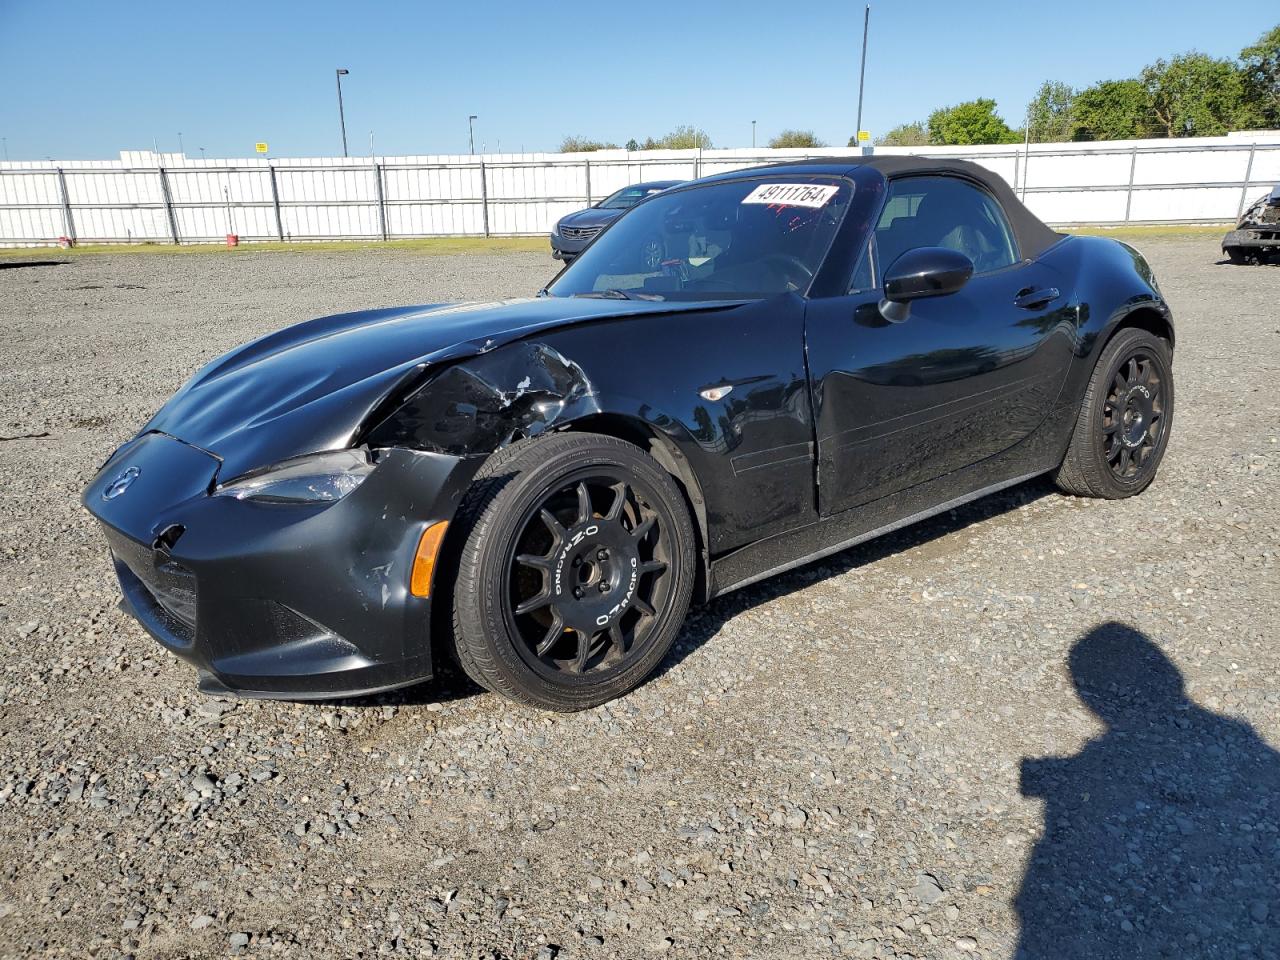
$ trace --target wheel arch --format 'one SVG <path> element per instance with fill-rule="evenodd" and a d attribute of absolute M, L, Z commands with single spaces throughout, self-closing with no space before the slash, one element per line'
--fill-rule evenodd
<path fill-rule="evenodd" d="M 1149 303 L 1134 307 L 1112 323 L 1100 348 L 1105 350 L 1107 344 L 1121 330 L 1134 328 L 1143 330 L 1168 341 L 1171 349 L 1175 346 L 1174 328 L 1167 309 L 1159 309 Z"/>
<path fill-rule="evenodd" d="M 709 588 L 709 537 L 706 505 L 700 481 L 688 460 L 669 436 L 639 418 L 615 413 L 596 413 L 583 416 L 556 426 L 556 432 L 596 433 L 613 437 L 635 445 L 650 454 L 674 480 L 686 502 L 686 506 L 690 511 L 697 540 L 696 549 L 699 560 L 694 596 L 705 602 Z"/>

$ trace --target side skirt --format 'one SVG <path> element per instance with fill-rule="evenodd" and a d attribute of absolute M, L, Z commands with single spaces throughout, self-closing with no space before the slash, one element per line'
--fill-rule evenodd
<path fill-rule="evenodd" d="M 853 515 L 840 514 L 777 537 L 751 545 L 712 564 L 714 591 L 713 598 L 842 551 L 867 541 L 930 518 L 962 505 L 1027 481 L 1043 474 L 1045 470 L 1038 470 L 996 483 L 920 510 L 907 516 L 858 533 L 851 533 L 871 512 L 858 507 L 848 512 Z M 739 568 L 749 561 L 748 553 L 781 553 L 797 540 L 806 539 L 822 542 L 843 535 L 848 538 L 816 547 L 810 552 L 721 586 L 721 578 L 741 573 Z"/>

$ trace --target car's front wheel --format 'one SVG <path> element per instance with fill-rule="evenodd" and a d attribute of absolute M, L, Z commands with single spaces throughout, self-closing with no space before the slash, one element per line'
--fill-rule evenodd
<path fill-rule="evenodd" d="M 624 694 L 642 682 L 667 653 L 686 616 L 694 580 L 694 534 L 683 496 L 667 472 L 639 448 L 606 435 L 565 433 L 521 442 L 496 453 L 484 465 L 458 517 L 465 535 L 453 593 L 453 631 L 458 658 L 467 675 L 487 688 L 525 704 L 561 711 L 583 710 Z"/>

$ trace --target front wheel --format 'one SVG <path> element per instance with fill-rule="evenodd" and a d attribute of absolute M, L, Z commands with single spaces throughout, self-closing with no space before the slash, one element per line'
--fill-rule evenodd
<path fill-rule="evenodd" d="M 667 473 L 641 449 L 606 435 L 564 433 L 521 442 L 495 454 L 483 467 L 458 517 L 466 532 L 453 595 L 455 649 L 464 671 L 476 682 L 521 703 L 559 711 L 583 710 L 624 694 L 642 682 L 667 653 L 686 616 L 694 580 L 694 533 L 681 493 Z"/>
<path fill-rule="evenodd" d="M 1129 497 L 1141 492 L 1153 481 L 1169 438 L 1174 408 L 1174 388 L 1170 343 L 1143 329 L 1130 328 L 1119 331 L 1102 351 L 1082 402 L 1070 446 L 1054 479 L 1062 490 L 1078 495 L 1110 499 Z"/>

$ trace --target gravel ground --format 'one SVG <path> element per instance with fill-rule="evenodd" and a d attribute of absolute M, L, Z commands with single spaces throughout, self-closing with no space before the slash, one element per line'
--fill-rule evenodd
<path fill-rule="evenodd" d="M 320 313 L 377 305 L 530 293 L 552 274 L 553 262 L 538 254 L 450 257 L 388 252 L 93 257 L 0 270 L 0 497 L 0 957 L 364 957 L 377 954 L 487 958 L 705 957 L 1274 957 L 1280 954 L 1280 753 L 1279 618 L 1277 477 L 1280 473 L 1280 270 L 1220 266 L 1214 239 L 1143 241 L 1179 320 L 1176 429 L 1158 482 L 1141 498 L 1112 503 L 1070 499 L 1037 481 L 912 529 L 732 595 L 695 614 L 660 675 L 628 698 L 576 716 L 532 714 L 448 677 L 393 696 L 331 706 L 207 700 L 193 690 L 194 676 L 119 612 L 104 544 L 76 499 L 97 465 L 202 362 L 253 336 Z"/>

